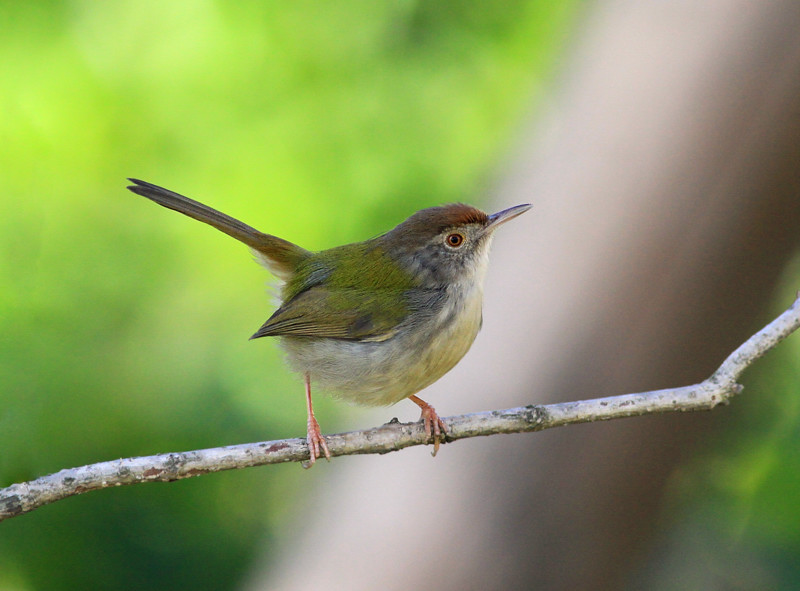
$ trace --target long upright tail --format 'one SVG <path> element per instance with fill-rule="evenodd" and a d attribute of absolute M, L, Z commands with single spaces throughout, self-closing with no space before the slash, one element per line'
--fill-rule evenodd
<path fill-rule="evenodd" d="M 308 251 L 290 242 L 272 235 L 262 233 L 248 225 L 217 210 L 179 194 L 156 185 L 136 179 L 129 178 L 134 185 L 126 187 L 132 192 L 145 197 L 163 206 L 210 225 L 242 242 L 257 252 L 264 263 L 274 274 L 281 278 L 286 279 L 292 275 L 300 261 L 310 255 Z"/>

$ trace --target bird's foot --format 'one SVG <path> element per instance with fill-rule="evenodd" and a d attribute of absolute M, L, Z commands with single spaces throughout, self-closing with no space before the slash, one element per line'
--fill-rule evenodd
<path fill-rule="evenodd" d="M 425 432 L 428 438 L 433 437 L 433 442 L 434 448 L 431 456 L 436 456 L 443 438 L 442 436 L 447 433 L 447 428 L 445 424 L 435 411 L 434 407 L 417 397 L 412 395 L 410 399 L 421 408 L 421 419 L 423 422 Z"/>
<path fill-rule="evenodd" d="M 329 462 L 331 457 L 326 441 L 321 432 L 319 424 L 313 415 L 309 417 L 307 425 L 307 442 L 309 449 L 309 460 L 302 466 L 309 468 L 314 464 L 317 458 L 321 457 L 321 451 Z"/>

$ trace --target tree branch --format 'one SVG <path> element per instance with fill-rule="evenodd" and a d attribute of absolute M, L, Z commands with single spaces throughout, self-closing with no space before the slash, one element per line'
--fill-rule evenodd
<path fill-rule="evenodd" d="M 800 293 L 791 307 L 734 351 L 710 377 L 701 383 L 684 387 L 555 404 L 535 405 L 455 416 L 445 419 L 448 429 L 446 442 L 471 437 L 542 430 L 563 425 L 674 411 L 708 410 L 725 403 L 743 388 L 736 382 L 745 369 L 800 326 Z M 154 481 L 167 482 L 219 471 L 286 462 L 305 461 L 309 456 L 305 439 L 297 438 L 115 460 L 66 469 L 31 481 L 12 485 L 0 490 L 0 521 L 28 512 L 47 504 L 75 495 L 98 489 Z M 420 423 L 400 423 L 396 420 L 372 429 L 325 436 L 332 456 L 385 453 L 429 442 Z"/>

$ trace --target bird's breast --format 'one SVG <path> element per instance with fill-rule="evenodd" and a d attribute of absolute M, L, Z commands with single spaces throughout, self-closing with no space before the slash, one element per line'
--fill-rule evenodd
<path fill-rule="evenodd" d="M 452 285 L 445 289 L 440 297 L 426 309 L 420 309 L 410 314 L 394 336 L 384 341 L 372 342 L 296 337 L 283 337 L 282 342 L 291 365 L 297 372 L 310 373 L 313 383 L 341 398 L 362 405 L 388 405 L 399 401 L 421 390 L 436 381 L 456 365 L 470 348 L 482 324 L 482 290 L 480 285 Z"/>

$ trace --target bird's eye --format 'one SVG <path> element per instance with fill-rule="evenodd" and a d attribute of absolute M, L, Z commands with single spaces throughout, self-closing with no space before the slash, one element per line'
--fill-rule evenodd
<path fill-rule="evenodd" d="M 465 239 L 464 235 L 458 232 L 455 232 L 448 234 L 445 240 L 446 245 L 452 248 L 458 248 L 463 245 Z"/>

